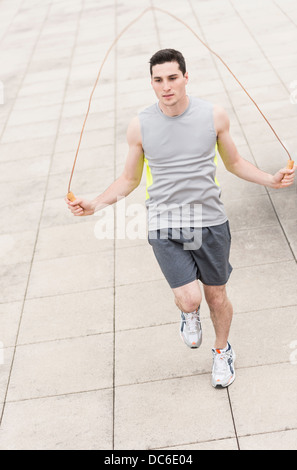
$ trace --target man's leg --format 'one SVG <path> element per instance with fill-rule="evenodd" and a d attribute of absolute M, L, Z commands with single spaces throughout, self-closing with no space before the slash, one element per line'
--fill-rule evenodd
<path fill-rule="evenodd" d="M 226 290 L 226 286 L 212 286 L 204 285 L 205 297 L 210 309 L 211 318 L 214 326 L 216 337 L 215 345 L 213 351 L 212 385 L 216 388 L 221 387 L 225 388 L 231 385 L 234 381 L 236 376 L 234 367 L 235 357 L 234 351 L 228 341 L 233 314 L 233 307 L 227 296 Z"/>
<path fill-rule="evenodd" d="M 180 287 L 172 289 L 175 297 L 175 302 L 178 307 L 182 312 L 187 313 L 191 313 L 198 310 L 201 303 L 202 297 L 201 292 L 198 281 L 197 280 Z"/>
<path fill-rule="evenodd" d="M 200 306 L 202 298 L 198 282 L 196 280 L 181 287 L 173 289 L 176 304 L 181 311 L 181 324 L 180 331 L 181 337 L 186 345 L 190 348 L 195 349 L 200 347 L 202 343 L 202 329 L 200 319 Z"/>
<path fill-rule="evenodd" d="M 228 340 L 233 316 L 233 308 L 231 303 L 227 296 L 226 286 L 210 286 L 204 285 L 205 298 L 207 302 L 210 309 L 210 313 L 212 321 L 214 326 L 216 337 L 214 348 L 217 349 L 223 349 L 227 347 Z"/>

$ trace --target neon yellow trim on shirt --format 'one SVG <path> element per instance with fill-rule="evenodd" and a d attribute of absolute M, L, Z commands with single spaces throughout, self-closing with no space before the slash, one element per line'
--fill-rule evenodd
<path fill-rule="evenodd" d="M 218 144 L 216 144 L 215 151 L 215 155 L 214 162 L 217 167 L 218 165 Z M 218 180 L 216 176 L 215 177 L 215 182 L 218 187 L 220 187 L 219 181 Z"/>
<path fill-rule="evenodd" d="M 147 158 L 144 158 L 144 160 L 146 164 L 146 199 L 147 201 L 150 197 L 148 190 L 148 189 L 153 183 L 153 178 L 149 164 Z"/>
<path fill-rule="evenodd" d="M 147 158 L 144 158 L 144 162 L 146 163 L 146 199 L 147 201 L 150 197 L 148 190 L 149 188 L 153 183 L 153 178 L 151 170 L 149 166 L 149 162 L 148 162 Z M 214 162 L 217 167 L 218 165 L 218 144 L 216 144 L 215 151 L 215 155 Z M 215 182 L 218 187 L 220 187 L 219 181 L 218 180 L 216 176 L 215 177 Z"/>

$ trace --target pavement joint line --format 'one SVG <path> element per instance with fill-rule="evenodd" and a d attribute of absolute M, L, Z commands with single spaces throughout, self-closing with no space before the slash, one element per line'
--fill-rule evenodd
<path fill-rule="evenodd" d="M 63 392 L 59 393 L 36 396 L 26 397 L 15 399 L 6 400 L 5 403 L 15 403 L 27 401 L 47 399 L 66 396 L 99 392 L 105 390 L 109 390 L 112 392 L 118 389 L 136 387 L 151 384 L 182 380 L 188 378 L 196 378 L 205 376 L 205 377 L 209 378 L 211 372 L 211 368 L 199 373 L 187 374 L 167 377 L 161 378 L 150 379 L 143 381 L 118 384 L 114 386 L 108 386 L 91 389 Z M 256 369 L 274 366 L 285 365 L 289 365 L 291 362 L 276 362 L 278 363 L 257 364 L 259 365 L 237 367 L 237 371 L 243 371 L 252 369 Z M 223 391 L 229 389 L 232 393 L 232 386 L 225 389 L 215 390 L 218 394 Z"/>
<path fill-rule="evenodd" d="M 116 329 L 115 332 L 112 330 L 103 331 L 94 333 L 90 333 L 79 335 L 68 336 L 51 339 L 43 339 L 43 340 L 18 343 L 17 346 L 13 345 L 7 345 L 2 349 L 11 349 L 15 347 L 19 348 L 28 346 L 41 344 L 48 343 L 68 341 L 73 339 L 88 338 L 92 338 L 97 336 L 110 335 L 114 335 L 122 334 L 144 330 L 149 330 L 155 328 L 159 329 L 163 327 L 178 327 L 180 323 L 179 321 L 173 321 L 164 323 L 127 328 L 120 329 Z M 234 319 L 239 316 L 245 315 L 249 315 L 253 313 L 257 314 L 267 311 L 271 311 L 271 308 L 265 308 L 267 309 L 255 310 L 250 310 L 246 312 L 238 312 L 234 314 Z M 202 322 L 211 322 L 210 316 L 205 314 L 202 318 Z M 296 305 L 290 305 L 288 306 L 278 307 L 278 309 L 286 309 L 292 307 L 296 307 Z M 282 363 L 286 363 L 289 361 L 282 361 Z"/>
<path fill-rule="evenodd" d="M 284 88 L 288 93 L 288 98 L 290 94 L 288 87 L 283 80 L 279 74 L 277 69 L 274 67 L 262 46 L 255 36 L 246 22 L 242 17 L 240 13 L 236 7 L 234 5 L 232 0 L 229 0 L 229 2 L 232 6 L 237 16 L 240 20 L 248 32 L 249 34 L 256 44 L 258 48 L 261 52 L 266 61 L 270 66 L 280 82 Z"/>
<path fill-rule="evenodd" d="M 210 366 L 209 370 L 202 371 L 197 373 L 172 376 L 168 377 L 149 379 L 142 381 L 119 384 L 115 385 L 115 389 L 125 388 L 146 385 L 146 384 L 167 382 L 177 380 L 182 380 L 188 378 L 203 377 L 201 376 L 209 377 L 211 373 L 212 366 Z M 263 364 L 259 364 L 243 366 L 237 366 L 235 371 L 243 371 L 252 369 L 256 369 L 284 365 L 290 365 L 290 361 L 281 361 L 279 362 L 267 363 Z M 230 386 L 230 390 L 232 390 L 232 386 Z M 221 390 L 217 390 L 218 394 Z M 292 366 L 292 368 L 296 366 Z"/>
<path fill-rule="evenodd" d="M 174 444 L 174 446 L 170 446 L 156 447 L 151 448 L 148 450 L 158 450 L 175 449 L 175 447 L 178 451 L 180 447 L 182 447 L 192 445 L 201 445 L 211 443 L 221 442 L 226 441 L 235 440 L 235 437 L 225 437 L 223 438 L 213 439 L 197 441 L 193 441 L 184 443 Z"/>
<path fill-rule="evenodd" d="M 4 397 L 4 403 L 1 411 L 0 420 L 0 428 L 1 426 L 5 410 L 5 405 L 10 383 L 18 341 L 19 334 L 21 326 L 25 303 L 27 299 L 27 294 L 31 276 L 32 268 L 34 261 L 36 248 L 39 236 L 40 226 L 42 218 L 46 196 L 52 162 L 58 135 L 59 128 L 64 104 L 61 105 L 60 117 L 57 126 L 56 136 L 51 157 L 51 160 L 48 171 L 47 183 L 44 192 L 43 201 L 39 219 L 31 261 L 26 286 L 22 303 L 22 307 L 20 315 L 13 354 Z M 48 18 L 53 2 L 48 4 L 47 12 L 43 21 L 31 55 L 29 60 L 18 91 L 16 94 L 14 102 L 15 103 L 18 94 L 31 63 L 35 51 L 45 24 Z M 81 9 L 77 19 L 77 25 L 71 57 L 71 61 L 69 67 L 68 76 L 65 84 L 64 95 L 65 98 L 71 70 L 71 66 L 77 41 L 80 21 L 83 11 L 85 0 L 82 0 L 81 5 Z M 0 142 L 5 131 L 5 127 L 1 136 Z M 10 111 L 8 118 L 8 120 L 11 113 Z"/>
<path fill-rule="evenodd" d="M 27 123 L 17 124 L 10 127 L 12 128 L 20 128 L 29 126 L 33 126 L 39 124 L 53 123 L 57 121 L 56 119 L 49 119 L 42 121 L 43 120 L 29 122 L 26 124 Z M 286 117 L 280 117 L 282 118 L 274 119 L 270 119 L 271 121 L 273 120 L 275 124 L 280 123 L 281 123 L 288 120 L 288 118 Z M 7 141 L 9 142 L 4 142 L 3 145 L 9 144 L 11 143 L 16 144 L 24 142 L 23 138 L 20 140 L 13 140 L 13 142 Z M 244 127 L 246 125 L 250 125 L 257 124 L 258 121 L 250 121 L 250 122 L 243 124 L 245 125 L 240 125 L 240 127 Z M 270 139 L 262 142 L 269 144 L 274 143 L 274 139 Z M 68 132 L 60 134 L 63 136 L 69 136 L 73 133 Z M 7 160 L 8 162 L 17 161 L 19 160 Z M 78 171 L 82 172 L 87 170 L 82 169 L 78 170 Z M 68 151 L 59 152 L 57 153 L 68 153 Z M 28 159 L 32 158 L 36 158 L 34 157 L 28 157 Z M 39 138 L 35 138 L 37 139 L 32 139 L 35 140 L 39 140 Z M 229 97 L 230 101 L 233 98 Z M 28 108 L 29 113 L 31 108 L 30 108 Z M 228 92 L 228 96 L 230 94 L 229 90 Z M 278 103 L 279 100 L 274 101 Z M 89 131 L 93 133 L 94 130 Z M 110 130 L 113 127 L 109 127 Z M 109 128 L 104 128 L 104 130 L 105 130 Z M 51 137 L 50 135 L 46 137 Z M 33 109 L 38 109 L 36 108 L 32 108 Z M 289 99 L 289 95 L 288 93 L 288 97 Z M 241 145 L 245 145 L 247 144 L 243 144 Z M 238 120 L 240 120 L 239 117 Z M 67 172 L 62 172 L 65 173 Z"/>
<path fill-rule="evenodd" d="M 11 126 L 13 128 L 20 128 L 28 126 L 33 126 L 38 124 L 53 123 L 58 120 L 54 118 L 50 118 L 48 119 L 32 121 L 28 121 L 23 123 L 16 124 Z M 29 111 L 44 108 L 49 108 L 51 107 L 56 109 L 57 105 L 49 105 L 47 106 L 43 106 L 30 108 L 26 108 L 26 112 L 31 112 Z M 288 120 L 288 117 L 284 116 L 286 117 L 281 117 L 276 119 L 272 119 L 276 124 Z M 254 121 L 249 121 L 245 124 L 250 125 L 257 124 L 259 121 L 255 119 Z M 13 140 L 13 143 L 18 143 L 23 142 L 23 140 Z M 66 136 L 71 134 L 69 131 L 64 133 L 60 135 Z M 82 116 L 82 115 L 74 117 L 79 120 Z M 248 104 L 240 107 L 242 108 L 244 107 L 249 108 Z M 280 102 L 281 100 L 276 99 L 275 102 L 276 103 Z M 274 139 L 272 139 L 270 143 L 274 143 Z M 66 151 L 64 152 L 58 152 L 61 153 L 69 153 Z M 83 168 L 78 171 L 85 171 Z M 11 142 L 6 142 L 3 144 L 8 144 Z M 110 129 L 114 127 L 110 126 Z M 105 130 L 109 128 L 103 128 Z M 29 157 L 30 159 L 35 157 Z M 8 162 L 13 161 L 12 159 Z M 289 93 L 288 96 L 289 98 Z M 274 101 L 269 101 L 272 102 Z"/>
<path fill-rule="evenodd" d="M 20 349 L 25 347 L 53 343 L 67 342 L 71 340 L 76 340 L 96 337 L 103 336 L 113 335 L 113 331 L 100 332 L 89 334 L 77 335 L 52 339 L 45 339 L 37 341 L 26 342 L 22 343 L 18 343 L 17 346 L 12 345 L 8 345 L 2 348 L 4 350 L 10 350 L 15 348 Z M 154 328 L 159 328 L 171 326 L 178 327 L 178 323 L 168 323 L 166 324 L 154 325 L 150 325 L 136 328 L 132 328 L 124 330 L 117 330 L 116 335 L 124 333 L 135 332 L 143 330 L 148 330 Z M 244 366 L 238 367 L 238 370 L 243 369 L 249 368 L 269 365 L 284 364 L 289 364 L 291 361 L 280 361 L 276 363 L 274 362 L 262 364 L 257 364 L 254 366 Z M 210 321 L 210 318 L 204 318 L 203 321 Z M 204 374 L 202 373 L 197 375 Z M 147 381 L 142 382 L 146 383 Z"/>
<path fill-rule="evenodd" d="M 47 20 L 52 4 L 51 2 L 48 7 L 43 20 L 40 27 L 38 35 L 37 35 L 35 43 L 33 47 L 29 58 L 26 66 L 21 80 L 19 86 L 17 90 L 9 111 L 7 115 L 6 121 L 3 127 L 2 131 L 0 135 L 0 144 L 1 142 L 4 134 L 6 130 L 7 126 L 18 96 L 23 84 L 31 63 L 40 38 L 43 30 L 43 27 Z"/>
<path fill-rule="evenodd" d="M 160 31 L 158 26 L 158 22 L 156 12 L 155 10 L 152 10 L 152 16 L 153 14 L 154 23 L 157 37 L 157 41 L 159 46 L 160 51 L 162 48 L 162 44 L 161 40 Z M 154 7 L 154 3 L 153 0 L 150 0 L 150 3 L 151 7 Z"/>
<path fill-rule="evenodd" d="M 28 397 L 19 399 L 9 400 L 6 401 L 7 404 L 11 404 L 24 402 L 40 400 L 45 400 L 54 398 L 58 398 L 76 395 L 88 394 L 100 392 L 106 390 L 112 390 L 112 387 L 103 387 L 101 388 L 100 388 L 85 390 L 55 394 L 51 395 L 37 396 Z"/>
<path fill-rule="evenodd" d="M 24 4 L 26 0 L 22 0 L 17 8 L 17 10 L 12 19 L 10 23 L 5 31 L 2 36 L 0 42 L 0 46 L 1 46 L 7 34 L 9 34 L 9 31 L 12 26 L 13 23 L 15 19 L 18 15 Z M 1 5 L 0 7 L 1 9 Z"/>
<path fill-rule="evenodd" d="M 117 254 L 116 243 L 116 239 L 114 236 L 113 245 L 113 309 L 112 313 L 113 329 L 113 345 L 112 352 L 113 356 L 112 360 L 113 364 L 112 379 L 112 449 L 115 450 L 115 432 L 116 424 L 115 426 L 116 418 L 115 414 L 116 404 L 116 288 L 117 290 L 116 281 L 116 258 Z M 113 134 L 113 164 L 114 180 L 116 179 L 117 169 L 117 127 L 118 105 L 118 44 L 115 44 L 114 51 L 114 107 L 113 111 L 114 115 Z M 113 11 L 114 9 L 114 38 L 118 37 L 118 19 L 117 15 L 118 7 L 118 1 L 114 0 Z M 114 228 L 116 226 L 117 207 L 113 212 Z"/>
<path fill-rule="evenodd" d="M 201 445 L 211 443 L 216 443 L 225 441 L 236 440 L 236 438 L 234 437 L 223 437 L 225 438 L 211 439 L 207 440 L 195 441 L 184 443 L 175 444 L 174 446 L 167 446 L 150 448 L 150 450 L 161 450 L 172 449 L 176 448 L 178 450 L 179 447 L 182 447 L 192 445 Z M 260 433 L 246 434 L 238 435 L 238 439 L 239 441 L 241 437 L 242 438 L 254 436 L 258 436 L 270 434 L 277 434 L 281 432 L 288 432 L 297 430 L 297 428 L 284 428 L 284 429 L 273 431 L 266 431 Z"/>
<path fill-rule="evenodd" d="M 297 28 L 297 23 L 285 12 L 275 0 L 273 0 L 273 2 L 275 5 L 292 24 Z"/>
<path fill-rule="evenodd" d="M 179 321 L 174 321 L 165 323 L 142 325 L 143 326 L 125 328 L 113 330 L 108 330 L 95 333 L 90 333 L 79 335 L 75 335 L 67 337 L 62 337 L 51 339 L 45 339 L 37 341 L 33 341 L 21 343 L 18 343 L 16 347 L 14 344 L 7 345 L 2 349 L 11 349 L 15 347 L 19 348 L 31 345 L 64 341 L 67 341 L 73 339 L 85 338 L 97 336 L 119 334 L 123 334 L 135 331 L 147 330 L 155 328 L 170 327 L 178 327 L 180 323 Z M 258 310 L 251 310 L 243 312 L 234 312 L 234 320 L 240 316 L 246 316 L 252 314 L 259 314 L 265 312 L 271 311 L 271 307 Z M 203 322 L 210 322 L 211 320 L 209 314 L 204 313 L 201 318 Z M 292 305 L 277 307 L 278 310 L 286 309 L 294 307 L 297 307 L 297 304 Z M 282 361 L 285 363 L 288 361 Z"/>
<path fill-rule="evenodd" d="M 231 415 L 233 425 L 234 429 L 235 437 L 237 443 L 237 447 L 239 451 L 241 450 L 240 447 L 240 443 L 238 437 L 238 436 L 235 419 L 233 410 L 232 403 L 230 395 L 229 387 L 227 387 L 227 393 L 229 404 Z"/>
<path fill-rule="evenodd" d="M 239 434 L 239 438 L 249 437 L 254 436 L 258 436 L 270 434 L 277 434 L 281 432 L 288 432 L 297 430 L 297 428 L 296 427 L 288 428 L 287 427 L 282 429 L 277 430 L 265 431 L 257 433 L 249 434 Z"/>
<path fill-rule="evenodd" d="M 73 295 L 73 292 L 69 292 L 67 293 L 55 294 L 38 297 L 33 297 L 27 298 L 27 302 L 57 297 Z M 244 311 L 235 312 L 235 315 L 247 314 L 251 313 L 255 313 L 267 310 L 272 310 L 268 307 L 264 308 Z M 106 287 L 103 287 L 90 290 L 79 291 L 76 293 L 80 294 L 97 291 L 98 290 L 106 290 Z M 276 308 L 280 309 L 284 309 L 297 306 L 294 302 L 293 304 L 288 304 Z M 0 302 L 0 305 L 5 305 L 13 303 L 20 303 L 22 300 L 16 300 L 11 302 Z M 138 284 L 149 282 L 159 282 L 164 279 L 160 278 L 153 281 L 147 281 L 139 282 Z M 127 331 L 124 329 L 122 330 L 116 330 L 116 332 L 123 331 Z M 116 288 L 127 286 L 125 285 L 120 285 Z M 168 323 L 161 323 L 160 326 L 167 324 Z M 148 326 L 143 326 L 137 328 L 145 328 Z M 159 326 L 159 325 L 148 325 L 151 326 Z M 174 323 L 180 323 L 175 321 Z M 129 285 L 134 285 L 133 283 Z M 128 330 L 131 328 L 126 329 Z"/>
<path fill-rule="evenodd" d="M 24 73 L 17 92 L 14 99 L 13 103 L 8 113 L 8 116 L 2 132 L 0 138 L 0 143 L 6 129 L 7 123 L 11 114 L 19 92 L 23 83 L 31 62 L 39 40 L 41 36 L 44 24 L 46 23 L 52 4 L 49 4 L 45 15 L 40 27 L 39 33 L 36 39 L 35 44 L 31 53 L 30 58 L 28 61 L 27 66 Z M 13 355 L 11 363 L 4 396 L 4 402 L 1 410 L 0 417 L 0 428 L 1 426 L 5 410 L 5 404 L 8 392 L 11 377 L 14 361 L 16 350 L 17 340 L 21 323 L 24 308 L 27 289 L 29 284 L 30 272 L 28 273 L 27 283 L 24 296 L 22 301 L 22 305 L 19 322 L 18 326 Z M 31 271 L 35 248 L 34 247 L 31 263 L 30 271 Z"/>
<path fill-rule="evenodd" d="M 162 274 L 160 277 L 152 279 L 148 279 L 144 281 L 134 281 L 128 282 L 124 284 L 116 284 L 116 288 L 144 284 L 148 282 L 159 282 L 163 280 Z M 244 269 L 256 267 L 261 267 L 274 265 L 279 265 L 281 261 L 272 261 L 274 262 L 256 265 L 250 265 L 235 267 L 232 272 L 235 272 Z M 34 296 L 26 298 L 26 300 L 30 300 L 46 298 L 55 297 L 63 295 L 69 295 L 73 294 L 73 291 L 69 291 L 67 292 L 50 294 L 37 297 Z M 111 288 L 108 284 L 104 286 L 91 289 L 77 291 L 76 293 L 88 292 L 106 289 Z M 295 259 L 288 259 L 281 263 L 284 264 L 296 264 Z M 16 299 L 11 302 L 20 302 L 22 299 Z M 0 303 L 0 305 L 10 303 L 10 302 L 5 301 Z M 19 264 L 29 264 L 27 263 L 16 263 L 15 266 Z M 55 260 L 59 258 L 54 258 L 50 260 Z M 12 264 L 7 266 L 13 266 Z"/>

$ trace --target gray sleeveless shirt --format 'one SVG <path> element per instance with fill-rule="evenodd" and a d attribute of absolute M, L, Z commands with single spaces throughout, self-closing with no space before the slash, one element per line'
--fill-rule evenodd
<path fill-rule="evenodd" d="M 189 105 L 183 114 L 175 117 L 166 116 L 161 110 L 158 103 L 147 108 L 139 113 L 145 162 L 147 166 L 147 182 L 146 203 L 148 210 L 148 231 L 171 227 L 208 227 L 222 224 L 226 222 L 227 218 L 222 201 L 220 200 L 221 192 L 216 176 L 217 156 L 217 138 L 214 125 L 213 110 L 213 105 L 207 101 L 193 97 L 189 97 Z"/>

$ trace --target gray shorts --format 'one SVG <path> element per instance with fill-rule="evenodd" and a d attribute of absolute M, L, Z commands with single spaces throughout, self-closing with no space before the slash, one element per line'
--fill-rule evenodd
<path fill-rule="evenodd" d="M 231 237 L 229 223 L 228 221 L 221 225 L 203 228 L 187 229 L 169 229 L 153 231 L 149 231 L 148 240 L 153 249 L 154 253 L 162 271 L 171 288 L 177 288 L 199 279 L 205 285 L 217 286 L 226 285 L 232 271 L 232 267 L 229 261 L 231 242 Z"/>

